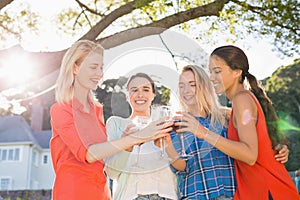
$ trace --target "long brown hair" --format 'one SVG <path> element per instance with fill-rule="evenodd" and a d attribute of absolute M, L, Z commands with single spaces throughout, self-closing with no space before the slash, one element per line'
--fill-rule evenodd
<path fill-rule="evenodd" d="M 215 49 L 211 54 L 212 57 L 214 55 L 224 60 L 229 67 L 233 70 L 237 70 L 238 69 L 242 70 L 242 74 L 240 79 L 240 83 L 244 83 L 245 78 L 247 78 L 250 87 L 250 91 L 255 95 L 259 102 L 263 110 L 266 119 L 268 131 L 269 136 L 272 142 L 273 149 L 277 149 L 278 144 L 288 143 L 282 132 L 278 129 L 279 123 L 279 119 L 273 106 L 271 99 L 267 96 L 265 91 L 261 83 L 257 80 L 255 76 L 249 73 L 249 66 L 248 59 L 244 52 L 238 47 L 231 45 L 226 46 L 222 46 Z"/>

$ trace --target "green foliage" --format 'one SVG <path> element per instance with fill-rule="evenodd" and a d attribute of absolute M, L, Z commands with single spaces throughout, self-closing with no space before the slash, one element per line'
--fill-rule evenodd
<path fill-rule="evenodd" d="M 14 6 L 7 6 L 7 9 L 3 10 L 1 10 L 0 15 L 0 33 L 1 31 L 0 39 L 0 43 L 5 43 L 7 39 L 8 40 L 12 40 L 13 39 L 17 41 L 21 40 L 24 32 L 29 32 L 32 34 L 37 34 L 38 30 L 40 17 L 35 12 L 31 11 L 30 7 L 28 4 L 24 3 L 18 3 L 18 5 L 13 7 Z"/>
<path fill-rule="evenodd" d="M 298 54 L 300 41 L 299 33 L 300 29 L 300 2 L 296 0 L 271 1 L 265 0 L 225 1 L 225 5 L 220 7 L 224 1 L 218 0 L 135 0 L 134 10 L 130 13 L 117 17 L 107 30 L 102 31 L 98 37 L 99 39 L 103 36 L 135 27 L 145 25 L 173 15 L 177 13 L 186 11 L 213 3 L 220 3 L 215 5 L 215 9 L 219 11 L 219 16 L 209 15 L 194 19 L 195 20 L 186 21 L 178 26 L 179 28 L 201 41 L 199 42 L 213 44 L 220 40 L 220 36 L 224 39 L 233 43 L 238 39 L 242 39 L 249 34 L 253 34 L 259 39 L 263 38 L 273 42 L 274 48 L 288 55 Z M 124 0 L 105 0 L 97 1 L 87 0 L 85 1 L 76 1 L 57 16 L 55 23 L 60 30 L 77 38 L 81 37 L 99 22 L 116 10 L 132 1 Z M 0 29 L 4 31 L 1 35 L 1 40 L 5 35 L 16 34 L 19 38 L 26 26 L 32 29 L 38 25 L 38 18 L 30 10 L 26 4 L 18 4 L 21 6 L 15 6 L 16 4 L 10 8 L 15 13 L 4 13 L 0 14 Z M 198 24 L 204 25 L 197 29 Z"/>
<path fill-rule="evenodd" d="M 162 14 L 166 13 L 169 7 L 169 5 L 173 5 L 169 3 L 168 4 L 164 4 L 164 1 L 154 1 L 148 6 L 143 6 L 141 9 L 141 11 L 147 14 L 147 15 L 151 20 L 152 21 L 157 21 L 160 17 Z"/>
<path fill-rule="evenodd" d="M 227 15 L 227 19 L 230 20 L 230 16 L 235 16 L 238 21 L 243 22 L 243 28 L 249 32 L 258 33 L 258 37 L 262 37 L 265 35 L 270 38 L 274 41 L 274 45 L 277 50 L 283 51 L 287 54 L 291 56 L 294 52 L 299 53 L 299 48 L 298 44 L 300 43 L 299 31 L 300 27 L 300 6 L 299 1 L 288 0 L 282 1 L 265 1 L 267 0 L 259 1 L 249 0 L 244 2 L 238 2 L 233 6 L 227 5 L 224 11 Z M 235 9 L 234 13 L 230 12 Z M 239 27 L 235 25 L 235 27 Z"/>
<path fill-rule="evenodd" d="M 300 87 L 299 89 L 300 81 L 300 59 L 297 59 L 294 64 L 287 66 L 283 66 L 277 69 L 272 75 L 266 82 L 266 90 L 268 95 L 270 96 L 277 111 L 288 113 L 290 117 L 296 120 L 300 125 Z"/>
<path fill-rule="evenodd" d="M 289 161 L 286 165 L 288 170 L 295 170 L 299 168 L 300 153 L 300 87 L 299 89 L 300 81 L 300 59 L 296 59 L 293 64 L 286 66 L 282 66 L 275 71 L 270 78 L 267 79 L 265 88 L 268 96 L 270 97 L 277 112 L 280 118 L 280 128 L 286 135 L 289 141 L 289 146 L 290 152 Z"/>
<path fill-rule="evenodd" d="M 299 169 L 300 165 L 299 163 L 300 159 L 300 132 L 298 131 L 299 132 L 294 132 L 292 133 L 287 137 L 290 142 L 289 146 L 290 152 L 289 156 L 289 160 L 285 165 L 288 171 L 293 171 Z"/>

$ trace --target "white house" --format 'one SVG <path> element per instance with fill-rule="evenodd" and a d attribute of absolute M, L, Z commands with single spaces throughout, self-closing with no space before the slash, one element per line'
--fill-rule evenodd
<path fill-rule="evenodd" d="M 43 189 L 47 190 L 52 188 L 54 177 L 54 172 L 52 167 L 49 143 L 51 136 L 51 130 L 43 131 L 34 131 L 25 120 L 22 116 L 4 116 L 0 118 L 0 190 L 32 190 Z"/>

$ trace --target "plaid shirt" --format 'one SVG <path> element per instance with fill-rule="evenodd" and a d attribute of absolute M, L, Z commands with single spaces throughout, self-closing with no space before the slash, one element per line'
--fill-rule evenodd
<path fill-rule="evenodd" d="M 186 132 L 184 135 L 184 140 L 186 153 L 192 155 L 187 161 L 186 168 L 184 172 L 176 170 L 175 168 L 171 167 L 173 171 L 177 174 L 181 199 L 209 199 L 221 196 L 233 197 L 236 188 L 236 184 L 233 159 L 228 156 L 202 139 L 195 137 L 191 132 Z M 218 133 L 222 136 L 227 138 L 227 128 L 220 125 L 214 127 L 219 127 L 217 131 L 210 126 L 210 116 L 206 117 L 207 118 L 196 117 L 200 124 L 211 130 Z M 177 152 L 180 152 L 181 148 L 178 135 L 173 131 L 171 134 L 172 141 Z"/>

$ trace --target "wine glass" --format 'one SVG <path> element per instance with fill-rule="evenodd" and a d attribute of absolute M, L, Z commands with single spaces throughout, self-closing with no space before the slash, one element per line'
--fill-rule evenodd
<path fill-rule="evenodd" d="M 158 120 L 162 118 L 169 117 L 171 118 L 172 116 L 173 110 L 172 112 L 171 106 L 161 105 L 154 105 L 153 107 L 152 105 L 151 116 L 152 120 L 154 121 Z M 165 153 L 166 139 L 165 137 L 161 138 L 160 139 L 161 153 L 161 157 L 164 157 Z"/>
<path fill-rule="evenodd" d="M 186 160 L 191 157 L 191 155 L 186 153 L 185 149 L 184 136 L 185 132 L 176 132 L 179 129 L 186 128 L 186 126 L 175 126 L 174 124 L 173 128 L 173 132 L 174 130 L 177 135 L 178 137 L 179 135 L 179 141 L 181 146 L 180 157 L 181 158 L 185 160 Z M 179 122 L 181 122 L 181 120 L 178 120 L 174 121 L 174 123 Z M 183 112 L 185 111 L 181 108 L 182 109 L 178 109 L 182 112 Z"/>
<path fill-rule="evenodd" d="M 174 125 L 173 129 L 179 137 L 180 145 L 181 145 L 180 158 L 187 160 L 191 155 L 187 154 L 185 150 L 184 137 L 185 132 L 176 132 L 176 130 L 187 127 L 185 126 L 176 126 Z M 173 123 L 180 122 L 180 120 L 179 120 L 177 121 L 176 121 Z"/>
<path fill-rule="evenodd" d="M 135 124 L 137 130 L 140 130 L 144 128 L 151 122 L 151 118 L 146 116 L 135 116 L 135 117 L 132 121 L 133 124 Z M 139 145 L 137 145 L 137 156 L 136 161 L 133 166 L 138 168 L 142 168 L 143 167 L 139 166 L 139 161 L 140 147 L 141 149 L 140 145 L 143 145 L 141 144 Z"/>

